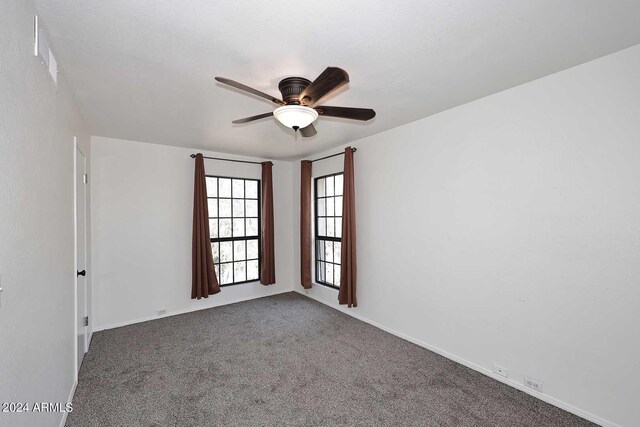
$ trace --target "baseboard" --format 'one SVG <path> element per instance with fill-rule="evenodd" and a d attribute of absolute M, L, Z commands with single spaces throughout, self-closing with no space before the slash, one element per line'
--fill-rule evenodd
<path fill-rule="evenodd" d="M 66 403 L 68 403 L 72 402 L 75 392 L 77 385 L 77 381 L 74 379 L 69 396 Z M 63 412 L 60 424 L 60 427 L 64 427 L 66 423 L 68 412 Z"/>
<path fill-rule="evenodd" d="M 177 311 L 169 312 L 160 316 L 157 315 L 141 318 L 116 323 L 103 326 L 97 326 L 93 332 L 97 332 L 105 330 L 117 328 L 130 325 L 144 322 L 193 312 L 228 305 L 251 300 L 268 297 L 284 293 L 288 293 L 292 291 L 292 289 L 286 289 L 266 295 L 238 298 L 220 304 L 202 307 L 198 307 Z"/>
<path fill-rule="evenodd" d="M 338 305 L 329 303 L 317 297 L 304 292 L 304 290 L 293 289 L 295 292 L 312 299 L 382 330 L 417 345 L 440 355 L 512 387 L 552 405 L 604 427 L 622 427 L 622 426 L 560 400 L 545 394 L 537 392 L 528 388 L 512 379 L 502 377 L 494 373 L 490 370 L 439 348 L 428 344 L 378 323 L 356 313 L 352 309 L 348 309 Z"/>

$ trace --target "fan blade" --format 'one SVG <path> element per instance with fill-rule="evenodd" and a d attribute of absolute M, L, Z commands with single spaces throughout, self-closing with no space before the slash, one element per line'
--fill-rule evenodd
<path fill-rule="evenodd" d="M 346 71 L 336 67 L 329 67 L 319 76 L 301 93 L 299 98 L 301 103 L 307 106 L 315 104 L 323 97 L 332 91 L 340 87 L 349 82 L 349 77 Z"/>
<path fill-rule="evenodd" d="M 236 88 L 250 93 L 263 98 L 280 105 L 286 105 L 283 101 L 263 92 L 257 90 L 233 80 L 228 79 L 221 77 L 214 77 L 219 82 Z"/>
<path fill-rule="evenodd" d="M 337 117 L 365 121 L 369 120 L 375 117 L 376 114 L 374 110 L 370 109 L 358 108 L 343 107 L 327 106 L 319 106 L 313 108 L 319 113 L 317 114 L 332 117 Z"/>
<path fill-rule="evenodd" d="M 300 132 L 303 137 L 309 137 L 313 136 L 317 134 L 317 132 L 313 124 L 309 124 L 307 127 L 300 129 Z"/>
<path fill-rule="evenodd" d="M 245 123 L 257 120 L 268 117 L 273 116 L 273 112 L 268 112 L 270 113 L 265 113 L 253 116 L 235 120 L 231 123 L 235 124 L 238 124 Z"/>

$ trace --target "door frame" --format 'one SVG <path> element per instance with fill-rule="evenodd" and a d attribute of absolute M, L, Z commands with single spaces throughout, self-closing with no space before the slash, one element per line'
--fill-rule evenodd
<path fill-rule="evenodd" d="M 78 254 L 78 211 L 77 207 L 78 201 L 77 184 L 76 180 L 78 171 L 77 168 L 77 161 L 78 151 L 84 158 L 84 170 L 82 173 L 87 173 L 87 158 L 83 151 L 78 144 L 77 137 L 73 136 L 73 197 L 74 249 L 73 261 L 74 267 L 73 271 L 74 275 L 74 326 L 73 331 L 74 335 L 73 339 L 74 345 L 74 373 L 76 385 L 78 380 L 79 363 L 78 356 L 78 320 L 79 316 L 78 297 L 78 277 L 76 273 L 79 267 L 77 262 Z M 88 224 L 87 223 L 87 190 L 86 185 L 82 188 L 85 194 L 84 201 L 85 206 L 84 211 L 85 220 L 84 225 L 85 230 L 84 235 L 84 248 L 85 270 L 88 258 L 87 237 Z M 88 274 L 85 278 L 85 288 L 84 297 L 85 315 L 88 313 L 88 303 L 87 299 L 88 291 Z M 84 352 L 88 352 L 88 332 L 89 328 L 85 326 Z"/>

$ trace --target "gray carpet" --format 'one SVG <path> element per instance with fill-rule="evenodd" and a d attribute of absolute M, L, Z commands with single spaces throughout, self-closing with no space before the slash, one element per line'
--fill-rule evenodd
<path fill-rule="evenodd" d="M 68 417 L 67 426 L 197 426 L 222 425 L 245 426 L 329 426 L 337 425 L 384 426 L 585 426 L 593 424 L 431 352 L 295 293 L 289 293 L 167 318 L 96 333 L 81 368 L 77 390 L 73 400 L 74 410 Z"/>

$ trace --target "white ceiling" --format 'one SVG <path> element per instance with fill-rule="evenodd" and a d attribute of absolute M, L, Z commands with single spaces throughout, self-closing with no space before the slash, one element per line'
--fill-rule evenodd
<path fill-rule="evenodd" d="M 312 1 L 288 0 L 269 1 L 169 0 L 36 0 L 37 8 L 49 32 L 63 73 L 67 76 L 92 134 L 97 135 L 279 159 L 296 158 L 371 135 L 616 51 L 640 43 L 640 1 L 576 0 L 470 0 L 352 1 L 334 0 Z M 286 76 L 302 76 L 312 80 L 328 66 L 342 67 L 350 74 L 350 84 L 320 102 L 329 105 L 375 108 L 378 117 L 367 123 L 322 117 L 316 122 L 317 136 L 295 140 L 291 132 L 271 118 L 245 125 L 232 125 L 232 120 L 273 110 L 275 104 L 214 82 L 214 75 L 230 78 L 279 97 L 277 83 Z"/>

